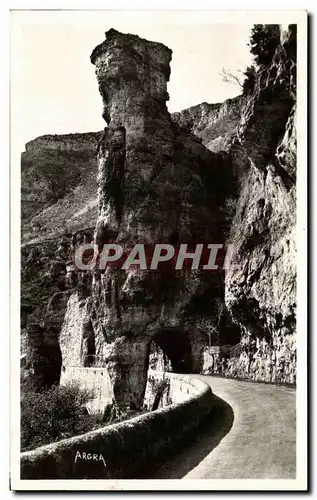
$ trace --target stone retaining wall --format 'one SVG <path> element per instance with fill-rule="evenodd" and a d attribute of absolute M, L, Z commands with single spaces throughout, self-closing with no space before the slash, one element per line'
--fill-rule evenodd
<path fill-rule="evenodd" d="M 82 435 L 67 439 L 26 452 L 21 454 L 21 479 L 114 479 L 133 478 L 137 476 L 149 462 L 163 451 L 172 450 L 179 441 L 189 431 L 198 426 L 204 417 L 212 410 L 213 402 L 213 395 L 209 386 L 202 381 L 189 376 L 166 373 L 165 375 L 170 381 L 170 398 L 174 399 L 171 404 L 152 412 L 146 413 L 132 419 L 102 428 Z M 149 374 L 158 379 L 160 375 L 156 371 Z"/>
<path fill-rule="evenodd" d="M 81 387 L 92 391 L 93 395 L 93 399 L 86 404 L 87 409 L 89 413 L 96 413 L 103 412 L 105 406 L 112 403 L 112 387 L 108 371 L 106 367 L 101 368 L 97 367 L 84 367 L 62 366 L 60 384 L 65 385 L 76 381 Z"/>

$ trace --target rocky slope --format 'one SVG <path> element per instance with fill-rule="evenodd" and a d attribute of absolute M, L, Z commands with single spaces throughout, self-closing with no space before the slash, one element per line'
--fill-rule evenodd
<path fill-rule="evenodd" d="M 94 225 L 97 213 L 97 186 L 96 182 L 97 168 L 96 154 L 98 141 L 101 133 L 95 133 L 58 135 L 48 135 L 39 137 L 27 143 L 21 157 L 21 207 L 22 241 L 26 242 L 35 238 L 63 232 L 67 230 L 72 231 L 82 227 L 82 217 L 88 220 L 83 225 Z"/>
<path fill-rule="evenodd" d="M 210 150 L 216 152 L 224 151 L 229 152 L 233 141 L 237 134 L 240 124 L 242 110 L 246 100 L 242 95 L 235 98 L 226 100 L 222 103 L 213 104 L 209 104 L 205 102 L 191 107 L 180 112 L 176 112 L 171 115 L 173 120 L 181 126 L 189 130 L 198 137 L 201 138 L 203 144 Z"/>

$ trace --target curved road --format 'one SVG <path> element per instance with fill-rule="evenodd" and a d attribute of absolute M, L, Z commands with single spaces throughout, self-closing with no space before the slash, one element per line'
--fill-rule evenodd
<path fill-rule="evenodd" d="M 204 430 L 192 437 L 191 441 L 176 454 L 163 463 L 158 463 L 148 476 L 154 479 L 174 479 L 178 478 L 191 479 L 241 479 L 246 478 L 261 479 L 290 479 L 296 477 L 296 427 L 295 423 L 296 399 L 296 392 L 293 388 L 206 376 L 197 376 L 209 384 L 217 397 L 215 407 Z"/>

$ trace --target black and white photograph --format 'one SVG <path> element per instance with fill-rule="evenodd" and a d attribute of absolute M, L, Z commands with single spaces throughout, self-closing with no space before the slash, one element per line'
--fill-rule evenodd
<path fill-rule="evenodd" d="M 16 490 L 307 490 L 307 344 L 305 267 L 306 255 L 306 158 L 307 12 L 303 10 L 245 11 L 12 10 L 10 14 L 11 38 L 10 66 L 11 210 L 11 322 L 10 345 L 11 379 L 11 489 Z"/>

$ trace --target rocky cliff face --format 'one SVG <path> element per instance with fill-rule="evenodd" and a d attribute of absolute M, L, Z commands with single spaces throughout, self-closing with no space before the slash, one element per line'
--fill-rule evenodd
<path fill-rule="evenodd" d="M 176 112 L 171 115 L 173 120 L 182 127 L 186 128 L 202 140 L 202 143 L 210 150 L 216 152 L 230 151 L 232 143 L 236 136 L 240 125 L 242 110 L 246 100 L 242 95 L 235 98 L 226 100 L 222 103 L 214 104 L 209 104 L 205 102 L 191 107 L 180 112 Z"/>
<path fill-rule="evenodd" d="M 45 136 L 30 143 L 22 160 L 28 159 L 28 174 L 22 173 L 22 188 L 30 199 L 42 200 L 46 208 L 35 215 L 27 210 L 23 234 L 26 242 L 22 249 L 22 310 L 38 380 L 49 382 L 48 365 L 52 366 L 57 380 L 61 364 L 73 366 L 107 366 L 112 382 L 114 399 L 118 406 L 140 407 L 143 398 L 149 355 L 155 344 L 175 371 L 205 371 L 204 358 L 215 372 L 223 375 L 275 382 L 295 382 L 296 362 L 295 339 L 296 279 L 295 256 L 296 98 L 296 34 L 292 26 L 288 31 L 281 33 L 281 42 L 270 65 L 258 68 L 253 93 L 217 104 L 203 103 L 170 116 L 166 107 L 171 51 L 163 45 L 111 30 L 106 35 L 106 40 L 93 51 L 92 56 L 103 104 L 103 114 L 108 126 L 102 133 L 75 135 L 82 138 L 62 147 L 57 136 Z M 127 251 L 135 244 L 169 243 L 177 247 L 182 243 L 231 243 L 231 258 L 237 265 L 222 273 L 207 274 L 200 271 L 177 271 L 164 267 L 155 272 L 108 267 L 105 271 L 79 272 L 73 266 L 74 252 L 78 245 L 93 240 L 102 248 L 103 244 L 116 241 Z M 59 163 L 67 181 L 68 164 L 63 153 L 71 157 L 70 183 L 66 182 L 56 202 L 51 188 L 43 191 L 37 181 L 32 189 L 40 158 L 45 160 L 45 183 L 52 173 L 48 165 Z M 199 327 L 199 320 L 211 320 L 211 329 L 220 332 L 217 342 L 223 345 L 237 344 L 233 347 L 207 349 L 208 337 Z M 98 168 L 95 153 L 96 145 L 98 150 Z M 39 228 L 30 232 L 29 225 Z"/>
<path fill-rule="evenodd" d="M 22 341 L 21 352 L 26 355 L 27 360 L 26 367 L 34 385 L 39 388 L 49 386 L 59 381 L 62 360 L 59 343 L 59 335 L 63 323 L 69 297 L 76 290 L 80 290 L 86 286 L 83 277 L 75 275 L 73 262 L 75 245 L 93 240 L 93 229 L 85 228 L 72 233 L 64 233 L 63 237 L 59 233 L 51 234 L 49 238 L 42 237 L 24 244 L 21 249 L 21 335 Z"/>
<path fill-rule="evenodd" d="M 242 340 L 233 355 L 218 356 L 218 365 L 212 369 L 220 374 L 257 380 L 294 383 L 296 379 L 296 262 L 295 233 L 296 219 L 296 26 L 290 26 L 287 30 L 280 30 L 281 41 L 270 64 L 259 68 L 255 80 L 255 88 L 251 94 L 226 101 L 222 104 L 210 105 L 204 103 L 172 115 L 173 119 L 181 125 L 187 127 L 202 139 L 204 144 L 212 151 L 225 151 L 229 156 L 233 170 L 239 178 L 239 196 L 230 203 L 235 205 L 233 222 L 228 241 L 232 246 L 232 259 L 239 265 L 228 270 L 225 277 L 226 305 L 232 317 L 241 328 Z"/>
<path fill-rule="evenodd" d="M 207 150 L 195 136 L 172 121 L 166 107 L 171 51 L 162 44 L 150 42 L 133 35 L 126 35 L 110 30 L 106 35 L 106 40 L 93 51 L 91 59 L 95 65 L 98 82 L 104 105 L 103 115 L 108 124 L 100 144 L 99 155 L 99 209 L 94 241 L 100 246 L 116 240 L 126 251 L 138 242 L 151 246 L 158 242 L 172 245 L 220 242 L 225 222 L 221 209 L 225 193 L 216 185 L 225 167 L 224 158 Z M 119 406 L 141 407 L 143 400 L 151 341 L 155 341 L 169 357 L 176 371 L 200 371 L 200 355 L 205 343 L 196 330 L 191 313 L 194 301 L 208 291 L 208 295 L 223 300 L 224 288 L 224 275 L 171 269 L 160 269 L 156 272 L 137 269 L 122 270 L 109 267 L 103 272 L 94 272 L 91 296 L 72 298 L 79 320 L 70 327 L 67 319 L 62 330 L 60 343 L 64 362 L 71 364 L 68 339 L 73 337 L 77 331 L 82 339 L 87 337 L 86 352 L 82 352 L 79 338 L 77 353 L 71 352 L 78 364 L 83 355 L 96 357 L 99 362 L 106 364 L 113 384 L 114 398 Z M 75 316 L 70 306 L 68 318 Z"/>
<path fill-rule="evenodd" d="M 49 236 L 57 232 L 62 233 L 66 230 L 70 232 L 83 227 L 82 218 L 86 219 L 85 226 L 90 225 L 94 226 L 97 213 L 97 163 L 96 158 L 97 146 L 101 133 L 95 133 L 58 135 L 48 135 L 39 137 L 27 143 L 21 157 L 21 211 L 22 233 L 23 243 L 38 237 Z"/>
<path fill-rule="evenodd" d="M 28 366 L 33 374 L 33 380 L 38 388 L 58 382 L 61 364 L 61 356 L 58 339 L 72 285 L 68 278 L 73 257 L 73 240 L 88 237 L 92 239 L 97 216 L 97 146 L 101 133 L 50 135 L 40 137 L 26 144 L 26 149 L 21 158 L 21 236 L 22 240 L 21 257 L 21 330 L 23 342 L 22 352 L 28 352 Z"/>
<path fill-rule="evenodd" d="M 248 160 L 249 167 L 241 180 L 241 192 L 232 226 L 230 240 L 233 245 L 233 259 L 238 260 L 239 266 L 226 274 L 226 303 L 231 313 L 243 328 L 242 355 L 225 369 L 231 374 L 259 380 L 294 383 L 296 376 L 295 342 L 296 320 L 296 251 L 295 242 L 296 218 L 296 26 L 290 26 L 287 32 L 281 32 L 281 41 L 269 66 L 261 68 L 257 75 L 254 91 L 244 106 L 238 136 L 238 141 Z"/>
<path fill-rule="evenodd" d="M 280 30 L 280 41 L 270 65 L 260 67 L 256 75 L 254 91 L 250 94 L 226 101 L 222 104 L 212 105 L 204 103 L 172 115 L 174 120 L 200 137 L 207 148 L 213 151 L 225 151 L 229 156 L 232 168 L 239 179 L 239 196 L 230 200 L 230 206 L 235 205 L 233 223 L 227 243 L 232 245 L 232 259 L 239 265 L 226 271 L 226 305 L 232 317 L 241 328 L 242 338 L 232 355 L 219 356 L 214 370 L 220 374 L 257 380 L 294 383 L 296 379 L 296 262 L 295 233 L 296 219 L 296 26 L 291 26 L 286 30 Z"/>

